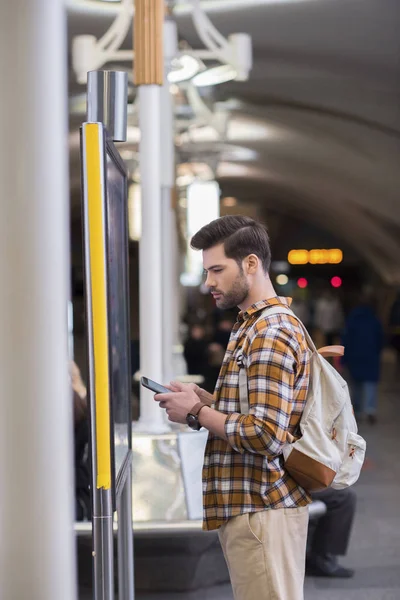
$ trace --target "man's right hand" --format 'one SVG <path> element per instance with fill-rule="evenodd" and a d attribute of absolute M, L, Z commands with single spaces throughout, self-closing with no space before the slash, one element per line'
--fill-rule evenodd
<path fill-rule="evenodd" d="M 180 383 L 176 386 L 176 382 L 171 382 L 169 386 L 166 386 L 173 391 L 182 391 L 182 389 L 192 390 L 199 398 L 203 403 L 209 406 L 213 405 L 214 399 L 213 395 L 208 392 L 194 383 L 187 383 L 189 384 Z"/>

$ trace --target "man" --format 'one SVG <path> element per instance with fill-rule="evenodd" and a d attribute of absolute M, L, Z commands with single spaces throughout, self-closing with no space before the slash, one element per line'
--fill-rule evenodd
<path fill-rule="evenodd" d="M 323 334 L 324 340 L 323 344 L 329 346 L 336 343 L 336 338 L 340 336 L 340 333 L 343 326 L 343 310 L 338 298 L 333 294 L 332 290 L 326 290 L 320 298 L 316 302 L 315 306 L 314 325 Z"/>
<path fill-rule="evenodd" d="M 319 492 L 313 492 L 312 497 L 325 503 L 327 510 L 326 514 L 318 520 L 315 526 L 310 528 L 308 541 L 307 564 L 307 574 L 318 577 L 345 578 L 353 577 L 354 571 L 339 564 L 337 556 L 343 556 L 347 554 L 356 508 L 356 494 L 352 488 L 347 488 L 340 490 L 329 488 Z"/>
<path fill-rule="evenodd" d="M 209 394 L 195 385 L 171 384 L 172 393 L 154 396 L 173 422 L 188 423 L 193 429 L 206 428 L 210 432 L 205 454 L 203 474 L 204 508 L 204 529 L 217 529 L 230 574 L 235 600 L 302 600 L 304 578 L 309 496 L 285 471 L 282 454 L 283 446 L 296 435 L 306 399 L 309 384 L 310 354 L 301 329 L 296 319 L 284 314 L 268 316 L 267 307 L 288 306 L 289 301 L 277 297 L 268 274 L 271 260 L 268 233 L 264 226 L 250 218 L 241 216 L 225 216 L 202 228 L 192 239 L 192 247 L 203 252 L 203 262 L 209 287 L 219 309 L 228 309 L 238 305 L 240 312 L 233 328 L 214 395 Z M 238 366 L 236 358 L 241 351 L 248 375 L 249 397 L 249 414 L 240 414 Z"/>
<path fill-rule="evenodd" d="M 88 404 L 86 387 L 82 379 L 80 369 L 74 361 L 70 361 L 70 370 L 71 385 L 73 392 L 74 441 L 75 494 L 75 517 L 77 521 L 91 520 L 90 476 L 90 467 L 88 463 L 89 428 L 88 415 Z"/>

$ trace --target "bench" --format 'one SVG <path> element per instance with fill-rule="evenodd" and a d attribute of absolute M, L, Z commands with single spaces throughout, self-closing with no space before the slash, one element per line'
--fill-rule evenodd
<path fill-rule="evenodd" d="M 137 590 L 152 592 L 186 592 L 229 582 L 229 576 L 216 531 L 206 532 L 202 530 L 202 521 L 134 523 L 134 545 L 135 585 Z M 92 526 L 91 522 L 75 523 L 75 532 L 77 537 L 80 575 L 80 581 L 85 580 L 86 585 L 91 585 L 91 576 Z M 326 505 L 318 500 L 309 505 L 310 521 L 315 521 L 326 512 Z M 117 544 L 115 539 L 115 557 L 117 554 Z M 116 522 L 113 530 L 117 532 Z"/>
<path fill-rule="evenodd" d="M 187 591 L 228 582 L 228 573 L 216 531 L 206 532 L 202 530 L 202 505 L 201 472 L 207 432 L 176 431 L 164 434 L 140 434 L 133 429 L 133 458 L 132 462 L 133 476 L 132 498 L 135 559 L 135 582 L 137 590 L 150 591 Z M 75 523 L 75 532 L 77 537 L 80 579 L 91 585 L 92 544 L 92 522 Z M 324 514 L 326 507 L 321 501 L 310 504 L 310 519 L 315 520 Z M 117 554 L 117 546 L 115 542 L 115 557 Z"/>

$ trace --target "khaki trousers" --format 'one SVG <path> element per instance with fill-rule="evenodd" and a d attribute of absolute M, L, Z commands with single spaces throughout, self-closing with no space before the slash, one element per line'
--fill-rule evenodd
<path fill-rule="evenodd" d="M 230 575 L 235 600 L 303 600 L 306 545 L 308 525 L 308 507 L 287 509 L 271 509 L 230 518 L 219 530 L 219 537 Z"/>

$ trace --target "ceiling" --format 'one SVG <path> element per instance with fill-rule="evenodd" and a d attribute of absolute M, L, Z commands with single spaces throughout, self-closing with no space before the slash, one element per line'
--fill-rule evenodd
<path fill-rule="evenodd" d="M 348 243 L 390 284 L 400 284 L 400 77 L 400 12 L 397 0 L 209 0 L 202 3 L 216 27 L 225 35 L 244 31 L 253 37 L 254 65 L 248 83 L 235 82 L 214 87 L 212 101 L 230 101 L 231 113 L 226 139 L 219 145 L 207 129 L 199 136 L 185 140 L 180 150 L 183 156 L 202 157 L 218 153 L 218 177 L 225 193 L 245 198 L 247 191 L 271 208 L 279 202 L 279 212 L 299 214 Z M 74 34 L 91 33 L 99 37 L 107 30 L 118 9 L 118 4 L 93 0 L 70 0 L 67 4 L 69 45 Z M 188 3 L 178 2 L 174 8 L 180 36 L 194 48 L 202 47 L 191 21 Z M 79 183 L 77 129 L 85 115 L 77 113 L 71 119 L 71 172 L 73 190 Z M 69 81 L 69 97 L 73 98 L 85 91 L 76 81 L 71 70 Z M 124 48 L 129 48 L 131 37 L 129 32 Z"/>

